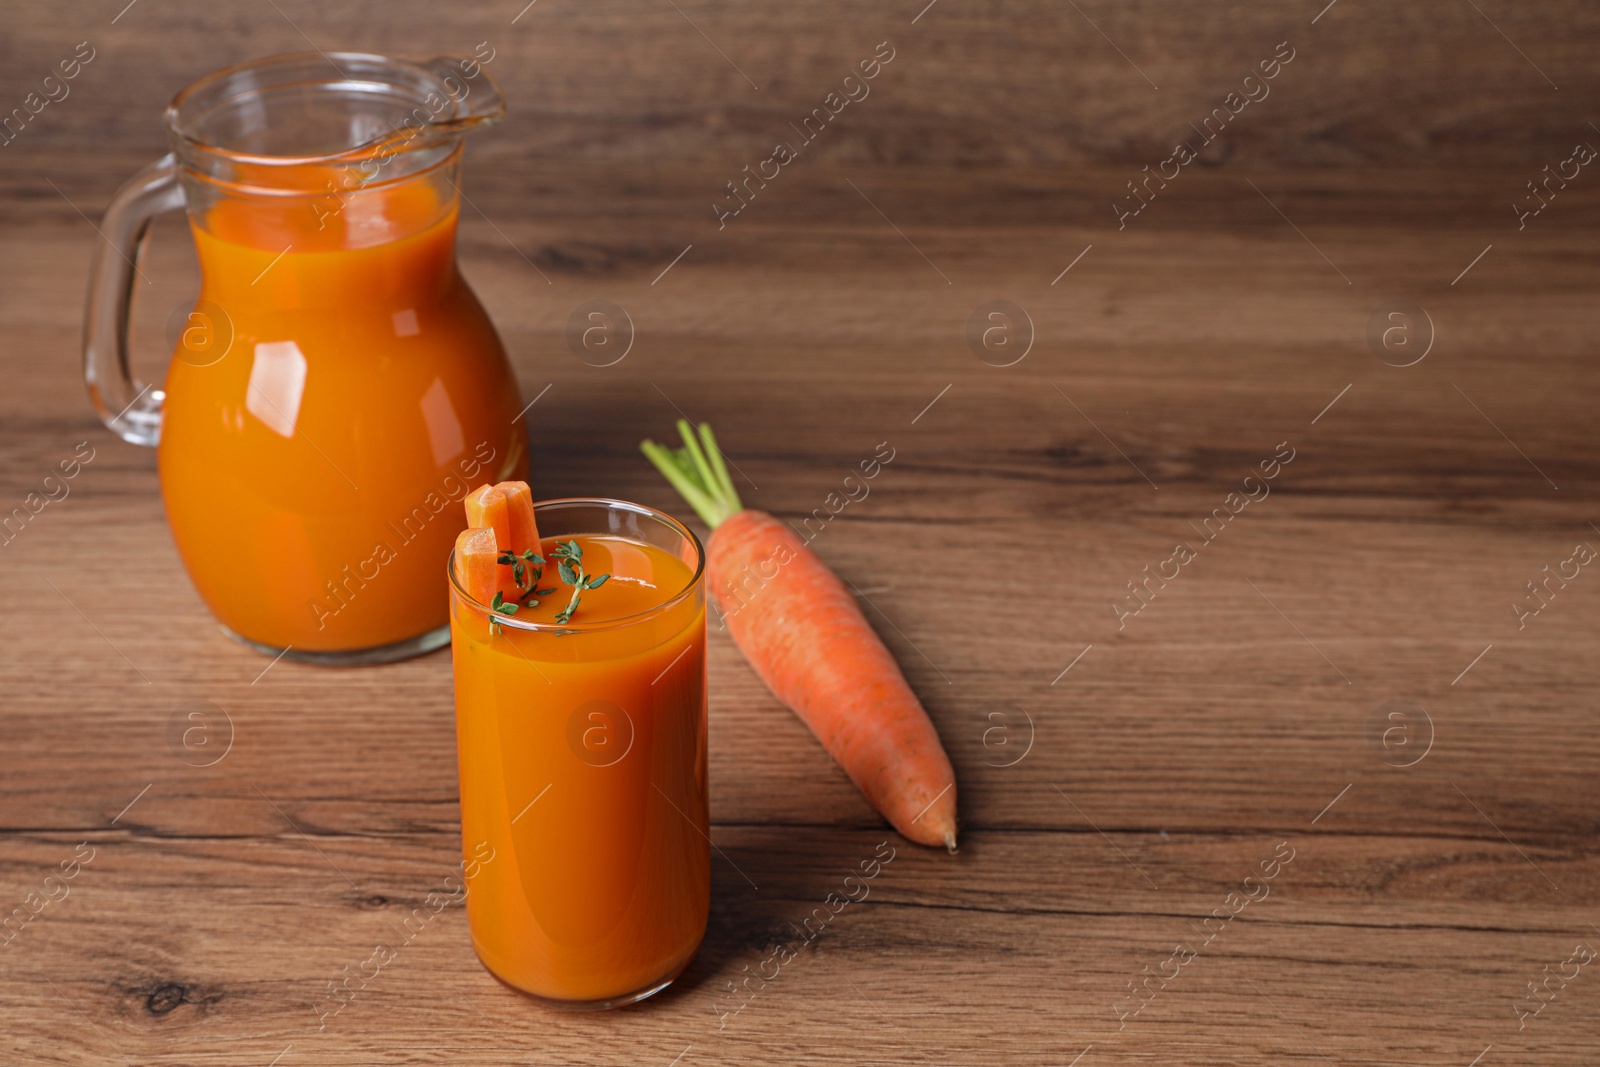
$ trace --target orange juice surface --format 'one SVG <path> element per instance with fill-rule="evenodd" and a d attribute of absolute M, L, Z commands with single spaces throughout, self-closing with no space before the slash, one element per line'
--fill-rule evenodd
<path fill-rule="evenodd" d="M 265 645 L 308 651 L 362 650 L 407 640 L 446 623 L 446 585 L 437 566 L 464 525 L 458 501 L 473 484 L 521 476 L 526 467 L 518 390 L 494 328 L 454 265 L 457 204 L 430 180 L 412 180 L 327 198 L 222 196 L 190 216 L 202 274 L 200 302 L 181 336 L 167 375 L 159 464 L 163 495 L 175 542 L 196 587 L 215 615 L 236 634 Z"/>
<path fill-rule="evenodd" d="M 662 607 L 690 585 L 690 567 L 661 548 L 616 536 L 576 535 L 588 574 L 612 574 L 601 588 L 585 591 L 571 625 L 597 628 L 565 635 L 505 628 L 493 636 L 483 615 L 452 592 L 452 635 L 464 853 L 494 856 L 478 868 L 467 899 L 470 929 L 479 958 L 501 979 L 529 993 L 555 1000 L 589 1002 L 624 998 L 667 982 L 686 966 L 705 930 L 709 901 L 709 825 L 706 764 L 705 613 L 699 594 Z M 551 562 L 539 587 L 557 590 L 516 617 L 547 624 L 571 596 Z"/>

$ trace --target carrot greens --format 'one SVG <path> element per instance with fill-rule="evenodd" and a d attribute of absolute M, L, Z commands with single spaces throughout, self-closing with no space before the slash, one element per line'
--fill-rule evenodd
<path fill-rule="evenodd" d="M 686 420 L 678 420 L 677 427 L 684 442 L 683 448 L 671 448 L 647 439 L 640 444 L 642 452 L 679 492 L 708 526 L 714 529 L 728 518 L 744 509 L 709 424 L 700 424 L 697 433 Z"/>

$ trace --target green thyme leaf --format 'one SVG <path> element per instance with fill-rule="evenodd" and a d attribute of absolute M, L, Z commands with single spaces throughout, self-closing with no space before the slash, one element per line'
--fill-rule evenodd
<path fill-rule="evenodd" d="M 572 588 L 572 594 L 568 604 L 555 614 L 555 621 L 560 625 L 569 621 L 579 606 L 581 592 L 600 587 L 611 575 L 590 576 L 586 574 L 582 565 L 582 548 L 574 539 L 566 542 L 558 542 L 552 552 L 552 558 L 556 559 L 562 580 Z"/>

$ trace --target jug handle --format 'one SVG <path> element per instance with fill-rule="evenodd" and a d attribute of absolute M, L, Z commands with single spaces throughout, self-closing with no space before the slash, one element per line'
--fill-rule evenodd
<path fill-rule="evenodd" d="M 84 333 L 84 376 L 89 395 L 99 417 L 106 426 L 130 443 L 153 446 L 159 442 L 164 391 L 153 384 L 142 384 L 132 370 L 128 348 L 132 291 L 149 226 L 155 215 L 184 206 L 184 193 L 178 182 L 176 161 L 171 153 L 140 171 L 117 191 L 103 217 L 90 271 Z"/>

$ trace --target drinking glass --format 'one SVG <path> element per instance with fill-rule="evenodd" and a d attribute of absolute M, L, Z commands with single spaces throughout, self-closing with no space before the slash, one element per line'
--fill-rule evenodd
<path fill-rule="evenodd" d="M 547 560 L 554 540 L 579 539 L 589 573 L 611 573 L 610 583 L 643 581 L 642 608 L 620 618 L 584 618 L 588 602 L 564 626 L 502 615 L 464 591 L 450 562 L 450 619 L 455 692 L 463 854 L 475 869 L 466 902 L 474 949 L 493 975 L 540 1000 L 564 1007 L 606 1008 L 643 999 L 665 987 L 687 966 L 706 929 L 710 891 L 706 713 L 706 631 L 703 548 L 694 534 L 673 518 L 647 507 L 605 498 L 539 502 L 534 509 Z M 548 566 L 544 583 L 560 598 L 570 593 Z"/>

